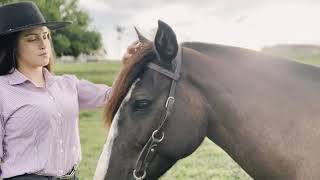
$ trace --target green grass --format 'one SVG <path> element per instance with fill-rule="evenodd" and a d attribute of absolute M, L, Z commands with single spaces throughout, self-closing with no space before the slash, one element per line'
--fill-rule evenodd
<path fill-rule="evenodd" d="M 92 179 L 95 168 L 96 163 L 103 144 L 104 144 L 106 138 L 106 134 L 107 130 L 102 127 L 101 116 L 102 113 L 101 110 L 89 110 L 85 111 L 80 112 L 80 139 L 82 147 L 82 161 L 79 167 L 78 174 L 80 180 L 90 180 Z"/>
<path fill-rule="evenodd" d="M 185 159 L 181 160 L 162 177 L 161 180 L 212 180 L 210 179 L 219 180 L 247 180 L 251 179 L 223 150 L 207 139 L 205 139 L 204 143 L 191 155 Z M 78 175 L 81 180 L 91 180 L 93 176 L 96 164 L 106 138 L 106 130 L 104 129 L 101 116 L 102 112 L 101 110 L 90 110 L 80 112 L 80 133 L 82 149 L 82 161 L 79 167 Z M 108 62 L 104 63 L 69 64 L 57 64 L 54 69 L 56 74 L 74 74 L 80 78 L 86 79 L 96 83 L 103 83 L 111 85 L 114 78 L 121 64 L 118 62 Z M 307 57 L 303 58 L 300 58 L 299 62 L 316 65 L 320 65 L 320 57 Z"/>
<path fill-rule="evenodd" d="M 308 56 L 304 57 L 298 57 L 294 58 L 298 61 L 296 62 L 300 62 L 302 63 L 314 65 L 319 66 L 320 64 L 320 57 L 318 56 Z"/>
<path fill-rule="evenodd" d="M 319 66 L 320 64 L 320 56 L 318 55 L 310 55 L 306 56 L 296 55 L 274 55 L 277 56 L 282 57 L 293 60 L 300 63 L 312 65 Z"/>
<path fill-rule="evenodd" d="M 77 76 L 78 78 L 83 79 L 81 78 L 86 79 L 96 83 L 103 83 L 109 85 L 111 85 L 113 80 L 115 77 L 121 65 L 118 61 L 106 61 L 108 62 L 100 63 L 82 63 L 62 64 L 55 64 L 54 66 L 54 70 L 55 74 L 59 75 L 64 74 L 73 74 Z"/>
<path fill-rule="evenodd" d="M 251 179 L 224 151 L 214 144 L 208 139 L 205 139 L 201 146 L 190 156 L 182 160 L 181 160 L 162 177 L 161 180 L 173 180 L 171 179 L 180 180 L 213 180 L 211 179 L 218 180 L 247 180 Z"/>

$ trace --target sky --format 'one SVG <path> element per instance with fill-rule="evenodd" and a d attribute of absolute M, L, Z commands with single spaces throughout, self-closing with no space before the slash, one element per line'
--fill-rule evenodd
<path fill-rule="evenodd" d="M 109 0 L 79 0 L 80 7 L 87 11 L 92 19 L 91 28 L 102 33 L 103 41 L 103 46 L 107 50 L 109 58 L 118 58 L 122 56 L 128 45 L 137 39 L 134 29 L 135 26 L 147 37 L 151 40 L 153 40 L 157 27 L 157 20 L 161 20 L 170 25 L 176 34 L 179 42 L 190 41 L 204 42 L 242 47 L 255 50 L 259 50 L 263 47 L 278 44 L 320 44 L 320 0 L 215 0 Z M 121 35 L 115 30 L 119 25 L 123 30 Z"/>

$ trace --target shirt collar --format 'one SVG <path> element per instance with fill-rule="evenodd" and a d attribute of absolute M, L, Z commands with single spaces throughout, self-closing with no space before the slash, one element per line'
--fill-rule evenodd
<path fill-rule="evenodd" d="M 21 84 L 27 81 L 31 81 L 29 79 L 16 69 L 15 68 L 14 72 L 8 75 L 8 80 L 10 85 L 16 85 Z M 45 68 L 43 68 L 43 73 L 45 80 L 47 88 L 48 87 L 52 85 L 55 81 L 55 79 L 53 75 Z"/>
<path fill-rule="evenodd" d="M 55 81 L 55 77 L 45 68 L 43 68 L 43 73 L 45 80 L 47 88 L 48 87 L 50 87 Z"/>
<path fill-rule="evenodd" d="M 29 80 L 28 79 L 27 77 L 26 77 L 16 69 L 14 69 L 13 73 L 10 74 L 6 77 L 8 77 L 8 81 L 10 85 L 16 85 L 21 84 Z"/>

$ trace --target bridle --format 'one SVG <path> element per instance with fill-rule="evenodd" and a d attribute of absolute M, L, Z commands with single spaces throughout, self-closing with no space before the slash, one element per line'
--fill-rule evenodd
<path fill-rule="evenodd" d="M 165 133 L 164 134 L 163 127 L 172 111 L 175 100 L 175 96 L 176 86 L 180 76 L 182 60 L 182 47 L 178 47 L 178 52 L 175 58 L 172 62 L 175 63 L 175 71 L 174 73 L 154 63 L 147 63 L 147 67 L 172 79 L 169 94 L 166 101 L 165 107 L 162 112 L 160 122 L 161 122 L 157 129 L 153 131 L 151 136 L 141 151 L 137 160 L 135 168 L 133 172 L 133 175 L 136 180 L 143 180 L 146 176 L 147 173 L 146 170 L 155 155 L 158 144 L 163 141 Z"/>

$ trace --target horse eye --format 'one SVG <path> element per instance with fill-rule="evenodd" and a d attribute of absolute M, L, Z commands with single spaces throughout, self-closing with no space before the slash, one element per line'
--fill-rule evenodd
<path fill-rule="evenodd" d="M 151 105 L 151 101 L 149 100 L 144 99 L 142 100 L 136 100 L 134 103 L 134 110 L 137 111 L 142 111 L 146 109 Z"/>

